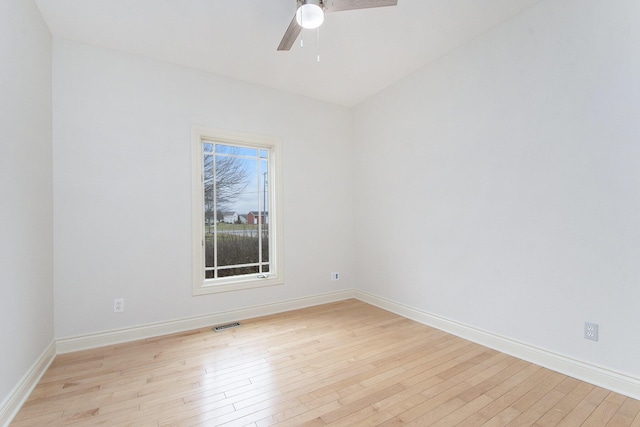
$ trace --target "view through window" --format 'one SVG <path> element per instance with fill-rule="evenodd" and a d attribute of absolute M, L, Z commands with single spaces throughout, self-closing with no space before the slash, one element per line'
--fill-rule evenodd
<path fill-rule="evenodd" d="M 268 150 L 216 143 L 211 141 L 203 141 L 203 157 L 204 173 L 203 177 L 205 232 L 205 275 L 207 279 L 269 272 L 269 237 Z"/>

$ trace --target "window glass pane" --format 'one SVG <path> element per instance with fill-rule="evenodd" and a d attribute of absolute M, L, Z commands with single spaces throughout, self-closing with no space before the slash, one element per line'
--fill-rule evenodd
<path fill-rule="evenodd" d="M 215 149 L 216 154 L 228 154 L 240 156 L 257 157 L 258 150 L 253 148 L 249 148 L 229 145 L 220 144 L 216 144 Z"/>
<path fill-rule="evenodd" d="M 258 239 L 253 233 L 242 230 L 234 226 L 227 228 L 225 225 L 219 233 L 217 241 L 218 261 L 218 266 L 225 266 L 247 264 L 258 263 Z"/>
<path fill-rule="evenodd" d="M 215 221 L 214 187 L 214 174 L 213 155 L 209 155 L 205 154 L 203 161 L 204 207 L 205 215 L 204 214 L 205 222 L 205 233 L 208 235 L 212 233 Z"/>
<path fill-rule="evenodd" d="M 249 267 L 239 267 L 228 269 L 220 269 L 218 272 L 218 277 L 228 277 L 240 275 L 253 274 L 258 274 L 258 266 L 251 266 Z"/>
<path fill-rule="evenodd" d="M 261 262 L 269 262 L 269 205 L 268 183 L 269 179 L 268 172 L 268 160 L 260 160 L 259 165 L 260 171 L 262 171 L 262 181 L 259 186 L 262 199 L 260 203 L 262 218 L 260 231 L 261 235 L 260 243 L 261 247 L 262 257 Z"/>
<path fill-rule="evenodd" d="M 207 278 L 227 277 L 269 271 L 269 260 L 268 173 L 268 150 L 242 147 L 228 144 L 215 144 L 215 154 L 204 151 L 205 233 L 205 266 L 215 269 L 206 273 Z M 203 145 L 212 145 L 206 141 Z"/>
<path fill-rule="evenodd" d="M 205 238 L 205 267 L 215 267 L 215 257 L 214 259 L 215 254 L 214 249 L 215 241 L 214 234 L 207 231 Z"/>
<path fill-rule="evenodd" d="M 262 262 L 268 262 L 269 260 L 269 239 L 268 235 L 264 237 L 263 237 L 261 242 L 262 246 Z"/>
<path fill-rule="evenodd" d="M 214 155 L 205 153 L 203 160 L 204 172 L 203 170 L 204 176 L 203 176 L 205 183 L 206 183 L 214 178 L 213 161 Z"/>
<path fill-rule="evenodd" d="M 252 162 L 248 159 L 242 157 L 223 155 L 215 155 L 215 162 L 216 207 L 219 213 L 227 213 L 231 215 L 242 211 L 242 207 L 238 202 L 245 196 L 247 188 L 251 180 L 251 166 Z M 232 218 L 221 216 L 218 221 L 222 220 L 226 223 L 233 223 L 238 218 Z"/>

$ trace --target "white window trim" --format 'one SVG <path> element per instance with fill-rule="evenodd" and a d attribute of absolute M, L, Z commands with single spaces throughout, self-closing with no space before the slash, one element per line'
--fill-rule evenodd
<path fill-rule="evenodd" d="M 271 138 L 193 126 L 191 130 L 192 150 L 192 247 L 193 295 L 202 295 L 268 286 L 284 284 L 284 267 L 282 197 L 281 148 L 279 140 Z M 204 192 L 202 175 L 203 171 L 203 140 L 264 149 L 269 149 L 270 175 L 268 182 L 269 205 L 270 249 L 270 273 L 214 279 L 205 279 L 204 228 Z"/>

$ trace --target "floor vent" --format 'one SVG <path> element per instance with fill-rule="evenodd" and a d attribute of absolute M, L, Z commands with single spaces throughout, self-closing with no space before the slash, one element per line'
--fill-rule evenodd
<path fill-rule="evenodd" d="M 218 332 L 233 328 L 235 328 L 241 326 L 241 323 L 237 322 L 233 322 L 233 323 L 226 324 L 224 325 L 220 325 L 213 328 L 214 331 Z"/>

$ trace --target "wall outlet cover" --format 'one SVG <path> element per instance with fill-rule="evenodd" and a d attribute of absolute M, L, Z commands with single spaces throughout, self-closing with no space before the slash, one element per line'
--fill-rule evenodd
<path fill-rule="evenodd" d="M 593 323 L 589 322 L 585 322 L 584 329 L 584 338 L 589 340 L 598 341 L 598 324 Z"/>
<path fill-rule="evenodd" d="M 113 311 L 116 312 L 123 312 L 124 310 L 124 299 L 122 298 L 115 298 L 113 302 Z"/>

